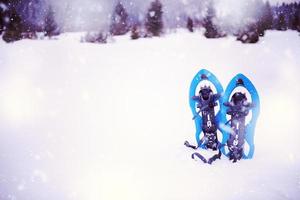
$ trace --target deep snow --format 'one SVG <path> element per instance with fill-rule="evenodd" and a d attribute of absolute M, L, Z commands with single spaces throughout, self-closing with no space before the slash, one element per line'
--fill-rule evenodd
<path fill-rule="evenodd" d="M 161 38 L 145 39 L 130 41 L 129 36 L 117 37 L 114 42 L 104 45 L 79 43 L 80 34 L 65 34 L 57 40 L 31 41 L 26 39 L 9 45 L 0 40 L 0 199 L 33 200 L 73 199 L 86 200 L 134 199 L 143 200 L 171 200 L 228 199 L 233 200 L 246 199 L 298 199 L 300 195 L 300 160 L 298 144 L 300 140 L 298 125 L 300 90 L 298 85 L 300 68 L 300 40 L 299 33 L 290 31 L 282 32 L 268 31 L 258 44 L 246 45 L 236 41 L 233 37 L 207 40 L 199 33 L 178 32 Z M 193 151 L 182 145 L 185 140 L 194 141 L 194 125 L 188 103 L 188 92 L 190 81 L 200 68 L 205 68 L 213 72 L 225 86 L 236 73 L 242 73 L 249 77 L 258 90 L 261 101 L 261 114 L 258 120 L 255 137 L 256 151 L 252 160 L 243 160 L 233 165 L 224 156 L 210 166 L 189 158 Z"/>

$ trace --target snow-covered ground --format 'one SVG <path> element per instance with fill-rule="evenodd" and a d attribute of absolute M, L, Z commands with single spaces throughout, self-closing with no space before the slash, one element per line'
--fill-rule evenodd
<path fill-rule="evenodd" d="M 224 199 L 237 200 L 270 199 L 274 200 L 289 199 L 298 199 L 300 195 L 300 159 L 299 152 L 300 132 L 298 127 L 300 92 L 299 86 L 300 58 L 300 38 L 298 32 L 267 32 L 265 37 L 257 44 L 246 45 L 236 41 L 233 37 L 209 40 L 197 33 L 179 32 L 160 38 L 130 41 L 127 36 L 117 38 L 114 43 L 103 45 L 80 43 L 78 35 L 66 34 L 55 40 L 36 41 L 24 40 L 9 44 L 0 41 L 0 200 L 62 200 L 66 199 L 91 200 L 175 200 Z M 225 156 L 211 165 L 206 165 L 189 157 L 193 151 L 184 147 L 183 142 L 187 140 L 194 143 L 194 124 L 188 104 L 188 90 L 191 79 L 203 67 L 213 72 L 225 86 L 236 73 L 244 73 L 256 86 L 261 98 L 261 114 L 258 121 L 255 138 L 256 149 L 253 160 L 243 160 L 233 165 Z"/>

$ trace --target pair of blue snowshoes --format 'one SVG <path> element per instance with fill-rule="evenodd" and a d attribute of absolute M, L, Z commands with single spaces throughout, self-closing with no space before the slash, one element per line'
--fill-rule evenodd
<path fill-rule="evenodd" d="M 242 74 L 236 75 L 229 83 L 225 91 L 215 75 L 208 71 L 209 70 L 202 69 L 194 77 L 190 86 L 189 97 L 189 102 L 196 128 L 196 132 L 195 134 L 197 145 L 192 145 L 187 141 L 184 142 L 185 146 L 195 149 L 201 148 L 206 149 L 210 149 L 218 152 L 208 159 L 207 159 L 198 152 L 192 154 L 193 159 L 197 157 L 205 163 L 212 164 L 216 159 L 220 159 L 222 154 L 226 155 L 231 160 L 234 162 L 241 159 L 252 159 L 254 152 L 254 133 L 257 119 L 259 114 L 260 106 L 259 96 L 254 86 L 248 78 Z M 222 139 L 218 138 L 218 133 L 222 137 Z"/>

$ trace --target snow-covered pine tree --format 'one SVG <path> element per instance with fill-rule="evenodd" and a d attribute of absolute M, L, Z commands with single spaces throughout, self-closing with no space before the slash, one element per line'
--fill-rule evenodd
<path fill-rule="evenodd" d="M 163 24 L 162 15 L 163 17 L 162 5 L 160 1 L 158 0 L 156 0 L 151 3 L 150 7 L 147 12 L 146 17 L 145 27 L 147 33 L 146 33 L 148 37 L 155 36 L 159 36 L 162 34 L 163 30 Z"/>
<path fill-rule="evenodd" d="M 41 31 L 41 26 L 36 22 L 38 21 L 40 16 L 37 14 L 41 12 L 41 7 L 40 7 L 42 3 L 40 0 L 24 0 L 26 1 L 19 2 L 18 5 L 18 11 L 23 22 L 22 38 L 27 38 L 32 39 L 37 37 L 36 34 L 36 32 Z"/>
<path fill-rule="evenodd" d="M 214 7 L 213 1 L 211 1 L 208 7 L 207 14 L 204 20 L 204 24 L 203 25 L 205 29 L 206 30 L 204 34 L 206 38 L 218 38 L 224 36 L 224 34 L 222 34 L 220 29 L 217 25 L 215 21 L 216 15 Z"/>
<path fill-rule="evenodd" d="M 43 11 L 42 6 L 45 3 L 41 0 L 27 0 L 20 2 L 18 6 L 18 10 L 23 20 L 24 24 L 24 32 L 27 33 L 34 33 L 38 31 L 41 31 L 42 26 L 37 22 L 39 22 Z"/>
<path fill-rule="evenodd" d="M 118 2 L 114 10 L 112 17 L 110 28 L 110 34 L 113 35 L 122 35 L 126 34 L 129 30 L 128 19 L 128 14 L 125 9 L 122 3 L 123 2 Z"/>
<path fill-rule="evenodd" d="M 259 14 L 258 19 L 258 32 L 260 36 L 263 36 L 265 30 L 268 30 L 272 28 L 273 17 L 272 13 L 272 9 L 268 0 L 264 4 L 262 1 L 262 6 L 260 7 L 261 11 Z"/>
<path fill-rule="evenodd" d="M 59 32 L 59 28 L 55 20 L 54 12 L 52 6 L 49 6 L 48 11 L 47 9 L 47 13 L 45 17 L 44 27 L 44 31 L 46 36 L 51 37 L 57 35 L 59 35 L 60 31 Z"/>

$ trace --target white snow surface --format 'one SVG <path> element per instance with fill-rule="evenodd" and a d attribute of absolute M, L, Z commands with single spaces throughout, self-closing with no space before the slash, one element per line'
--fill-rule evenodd
<path fill-rule="evenodd" d="M 299 82 L 300 62 L 300 40 L 299 33 L 290 31 L 282 32 L 270 31 L 256 44 L 242 44 L 231 37 L 219 39 L 206 39 L 199 33 L 188 33 L 184 31 L 179 31 L 161 38 L 141 39 L 131 42 L 128 36 L 117 37 L 114 42 L 105 45 L 81 43 L 79 34 L 65 34 L 54 40 L 33 41 L 25 39 L 9 45 L 0 40 L 0 200 L 128 200 L 197 200 L 202 199 L 263 200 L 300 199 L 300 161 L 299 150 L 300 134 L 298 121 L 300 96 Z M 188 92 L 191 80 L 201 68 L 206 68 L 215 74 L 225 87 L 232 77 L 238 73 L 243 73 L 253 82 L 259 93 L 261 101 L 261 110 L 256 129 L 254 158 L 233 164 L 225 157 L 210 165 L 191 159 L 192 150 L 182 145 L 185 140 L 195 143 L 194 135 L 195 129 L 188 103 Z"/>

